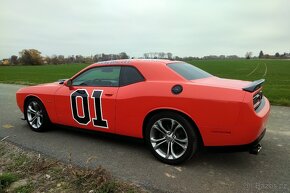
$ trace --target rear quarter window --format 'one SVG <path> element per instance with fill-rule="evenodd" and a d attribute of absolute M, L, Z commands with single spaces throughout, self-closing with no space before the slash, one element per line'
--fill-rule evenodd
<path fill-rule="evenodd" d="M 173 63 L 167 64 L 167 66 L 177 73 L 183 77 L 188 80 L 193 80 L 198 79 L 211 77 L 212 75 L 204 71 L 199 68 L 195 67 L 196 66 L 183 62 L 179 62 L 181 63 Z"/>
<path fill-rule="evenodd" d="M 129 66 L 123 66 L 121 70 L 120 79 L 120 86 L 124 86 L 132 84 L 139 82 L 141 82 L 145 80 L 143 76 L 135 67 Z"/>

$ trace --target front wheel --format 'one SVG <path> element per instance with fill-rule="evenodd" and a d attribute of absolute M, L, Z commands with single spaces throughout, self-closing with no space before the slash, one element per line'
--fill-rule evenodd
<path fill-rule="evenodd" d="M 195 131 L 193 126 L 191 125 L 189 121 L 179 114 L 172 112 L 163 112 L 153 116 L 149 121 L 146 128 L 145 139 L 153 155 L 161 161 L 168 164 L 179 164 L 191 158 L 196 152 L 198 148 L 198 136 Z"/>
<path fill-rule="evenodd" d="M 32 98 L 28 100 L 25 106 L 25 117 L 27 121 L 28 124 L 33 131 L 38 131 L 38 132 L 46 130 L 49 125 L 50 122 L 46 111 L 44 106 L 40 100 L 36 98 Z"/>

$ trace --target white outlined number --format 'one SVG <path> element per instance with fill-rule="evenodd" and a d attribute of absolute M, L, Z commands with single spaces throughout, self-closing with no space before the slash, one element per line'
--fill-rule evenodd
<path fill-rule="evenodd" d="M 102 114 L 102 106 L 101 99 L 103 91 L 104 90 L 94 90 L 92 94 L 92 97 L 94 100 L 95 115 L 96 117 L 92 119 L 93 123 L 93 125 L 99 127 L 108 128 L 107 120 L 104 120 Z"/>
<path fill-rule="evenodd" d="M 73 119 L 77 122 L 82 125 L 88 125 L 91 119 L 90 117 L 88 92 L 84 89 L 79 89 L 75 91 L 70 95 L 71 106 Z M 92 98 L 94 102 L 95 118 L 92 119 L 93 125 L 97 127 L 108 128 L 108 124 L 107 120 L 104 119 L 102 113 L 102 103 L 101 101 L 103 90 L 93 90 L 93 92 L 91 98 Z M 83 116 L 80 116 L 78 112 L 77 101 L 78 96 L 79 97 L 83 98 L 82 99 Z"/>

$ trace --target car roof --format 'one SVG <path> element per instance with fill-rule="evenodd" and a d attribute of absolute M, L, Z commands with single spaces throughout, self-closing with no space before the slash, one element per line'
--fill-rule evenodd
<path fill-rule="evenodd" d="M 92 64 L 91 66 L 109 65 L 132 65 L 132 66 L 148 64 L 163 65 L 167 65 L 165 64 L 178 62 L 180 61 L 175 61 L 163 59 L 121 59 L 119 60 L 115 60 L 103 61 Z"/>
<path fill-rule="evenodd" d="M 116 60 L 104 61 L 92 64 L 87 67 L 74 76 L 74 77 L 81 73 L 82 72 L 88 69 L 101 66 L 133 66 L 138 69 L 145 78 L 146 80 L 159 81 L 184 81 L 185 79 L 178 74 L 174 72 L 174 71 L 167 67 L 167 64 L 172 63 L 177 63 L 181 61 L 175 61 L 159 59 L 124 59 L 122 60 Z"/>

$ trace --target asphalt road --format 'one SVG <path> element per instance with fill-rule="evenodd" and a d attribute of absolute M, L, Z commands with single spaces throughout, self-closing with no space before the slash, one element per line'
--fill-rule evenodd
<path fill-rule="evenodd" d="M 244 152 L 234 153 L 211 152 L 207 151 L 202 152 L 195 158 L 178 167 L 170 166 L 157 161 L 146 148 L 143 142 L 140 140 L 129 139 L 125 137 L 115 136 L 89 132 L 67 128 L 62 128 L 54 126 L 50 131 L 43 133 L 37 133 L 30 130 L 25 121 L 21 120 L 22 115 L 17 106 L 15 100 L 15 92 L 22 86 L 16 85 L 12 85 L 0 84 L 0 140 L 8 136 L 10 136 L 4 140 L 8 140 L 22 147 L 27 148 L 66 162 L 71 161 L 76 164 L 83 166 L 95 167 L 101 165 L 117 177 L 133 183 L 138 184 L 153 192 L 184 192 L 188 193 L 193 192 L 219 192 L 223 193 L 242 192 L 290 192 L 290 107 L 282 107 L 274 106 L 273 105 L 266 135 L 262 142 L 263 148 L 260 154 L 257 156 Z"/>

